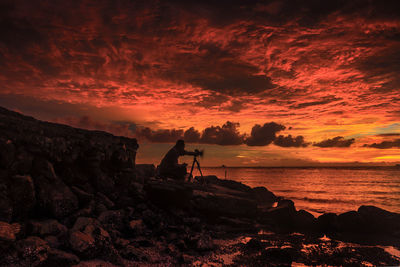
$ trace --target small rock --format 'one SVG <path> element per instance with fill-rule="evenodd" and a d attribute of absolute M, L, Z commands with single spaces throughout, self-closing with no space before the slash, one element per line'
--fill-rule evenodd
<path fill-rule="evenodd" d="M 71 249 L 80 255 L 91 258 L 95 257 L 95 252 L 96 248 L 95 243 L 95 239 L 89 234 L 78 231 L 76 231 L 71 233 L 69 238 L 69 242 Z"/>
<path fill-rule="evenodd" d="M 56 220 L 52 219 L 48 219 L 50 220 L 40 221 L 32 221 L 29 223 L 31 230 L 31 234 L 34 235 L 42 236 L 51 235 L 65 235 L 68 231 L 67 227 L 61 224 Z"/>
<path fill-rule="evenodd" d="M 12 224 L 9 224 L 5 222 L 0 221 L 0 241 L 3 241 L 12 242 L 16 240 L 16 237 L 21 230 L 21 228 L 20 224 L 16 223 Z"/>
<path fill-rule="evenodd" d="M 38 237 L 33 237 L 31 236 L 27 238 L 17 242 L 16 247 L 22 260 L 23 260 L 26 266 L 43 266 L 47 259 L 50 248 L 47 243 L 47 242 Z"/>
<path fill-rule="evenodd" d="M 75 255 L 71 253 L 68 253 L 64 251 L 56 249 L 50 249 L 48 255 L 48 260 L 47 258 L 46 264 L 48 264 L 54 266 L 71 266 L 80 262 L 79 258 Z"/>
<path fill-rule="evenodd" d="M 263 243 L 259 240 L 255 238 L 252 238 L 251 240 L 246 243 L 245 248 L 251 250 L 256 250 L 258 251 L 264 248 L 264 247 Z"/>

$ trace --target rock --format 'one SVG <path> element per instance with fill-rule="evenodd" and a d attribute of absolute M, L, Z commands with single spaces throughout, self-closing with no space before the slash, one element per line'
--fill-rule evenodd
<path fill-rule="evenodd" d="M 58 219 L 61 219 L 69 215 L 78 209 L 78 199 L 64 183 L 55 175 L 54 170 L 51 164 L 47 161 L 40 159 L 35 159 L 34 166 L 35 172 L 34 170 L 35 176 L 34 183 L 37 190 L 37 197 L 39 204 L 43 211 L 47 211 L 53 216 Z"/>
<path fill-rule="evenodd" d="M 94 195 L 86 192 L 83 190 L 75 186 L 71 186 L 71 190 L 77 197 L 79 202 L 79 206 L 81 207 L 87 204 L 94 199 Z"/>
<path fill-rule="evenodd" d="M 100 192 L 97 192 L 95 199 L 97 203 L 103 204 L 107 209 L 111 209 L 114 208 L 115 205 L 107 196 Z"/>
<path fill-rule="evenodd" d="M 56 235 L 65 236 L 68 230 L 67 227 L 61 224 L 56 220 L 52 219 L 48 219 L 50 220 L 38 221 L 30 221 L 29 225 L 31 229 L 31 234 L 34 235 L 43 236 L 41 237 L 48 235 Z"/>
<path fill-rule="evenodd" d="M 47 236 L 45 236 L 44 239 L 48 244 L 50 248 L 59 248 L 62 244 L 58 238 L 57 236 L 49 235 Z M 66 241 L 68 240 L 64 240 L 64 236 L 62 242 Z"/>
<path fill-rule="evenodd" d="M 96 174 L 92 174 L 92 175 L 91 179 L 92 183 L 96 189 L 98 191 L 108 195 L 112 193 L 114 191 L 115 183 L 113 179 L 109 176 L 103 173 L 98 170 L 96 170 Z"/>
<path fill-rule="evenodd" d="M 214 184 L 231 189 L 243 192 L 249 193 L 253 192 L 252 191 L 251 187 L 239 182 L 231 180 L 225 180 L 217 178 L 218 177 L 214 175 L 210 175 L 208 176 L 203 176 L 203 180 L 208 184 Z M 197 179 L 201 180 L 201 177 L 195 177 L 195 179 Z"/>
<path fill-rule="evenodd" d="M 245 244 L 245 248 L 249 250 L 252 250 L 261 251 L 265 246 L 259 239 L 253 238 Z"/>
<path fill-rule="evenodd" d="M 127 246 L 121 248 L 120 252 L 123 258 L 133 261 L 148 261 L 148 257 L 139 249 L 131 245 L 127 245 Z"/>
<path fill-rule="evenodd" d="M 362 232 L 365 228 L 365 223 L 363 219 L 358 212 L 354 211 L 350 211 L 340 214 L 337 218 L 338 226 L 338 230 L 341 232 L 353 232 L 351 233 Z"/>
<path fill-rule="evenodd" d="M 277 228 L 277 230 L 293 230 L 295 225 L 296 217 L 296 210 L 294 204 L 294 202 L 290 200 L 285 199 L 279 201 L 277 207 L 274 207 L 267 210 L 260 215 L 260 221 L 264 223 L 268 224 Z"/>
<path fill-rule="evenodd" d="M 139 235 L 144 232 L 145 227 L 142 219 L 138 219 L 136 220 L 131 220 L 128 225 L 129 231 L 132 235 Z"/>
<path fill-rule="evenodd" d="M 98 257 L 116 264 L 121 264 L 122 260 L 119 254 L 113 246 L 109 233 L 101 227 L 99 222 L 95 219 L 91 218 L 78 218 L 78 219 L 71 231 L 69 239 L 69 243 L 72 250 L 76 252 L 79 255 L 85 258 L 92 259 Z"/>
<path fill-rule="evenodd" d="M 17 242 L 16 247 L 21 259 L 23 262 L 22 266 L 43 266 L 48 258 L 48 253 L 50 249 L 49 245 L 45 241 L 38 237 L 33 237 L 31 236 Z"/>
<path fill-rule="evenodd" d="M 261 255 L 265 260 L 267 262 L 273 266 L 291 266 L 293 259 L 294 261 L 293 252 L 293 248 L 269 248 L 264 251 L 263 251 Z"/>
<path fill-rule="evenodd" d="M 87 258 L 94 258 L 96 255 L 96 248 L 95 241 L 94 237 L 89 234 L 81 232 L 82 231 L 75 231 L 70 234 L 69 239 L 69 244 L 71 249 L 80 255 Z"/>
<path fill-rule="evenodd" d="M 365 226 L 364 231 L 371 233 L 387 233 L 391 234 L 400 230 L 400 214 L 390 212 L 374 206 L 359 206 L 358 213 L 363 221 Z"/>
<path fill-rule="evenodd" d="M 0 241 L 12 242 L 16 240 L 16 236 L 20 233 L 21 229 L 21 228 L 20 224 L 16 223 L 11 224 L 5 223 L 7 222 L 0 221 Z"/>
<path fill-rule="evenodd" d="M 257 210 L 257 205 L 255 200 L 250 199 L 232 195 L 231 194 L 213 193 L 197 190 L 193 190 L 193 199 L 192 203 L 193 207 L 201 212 L 213 217 L 218 217 L 222 216 L 231 217 L 245 217 L 247 218 L 256 216 Z"/>
<path fill-rule="evenodd" d="M 12 202 L 9 197 L 8 194 L 8 188 L 6 184 L 0 182 L 0 220 L 3 221 L 7 222 L 11 222 L 13 214 L 13 207 Z"/>
<path fill-rule="evenodd" d="M 208 251 L 213 249 L 214 248 L 214 244 L 213 241 L 209 235 L 201 234 L 196 238 L 196 244 L 195 249 L 198 251 Z"/>
<path fill-rule="evenodd" d="M 72 228 L 71 227 L 71 231 L 82 231 L 87 227 L 85 226 L 91 225 L 100 226 L 100 222 L 96 219 L 87 217 L 79 217 L 75 222 Z"/>
<path fill-rule="evenodd" d="M 295 228 L 302 232 L 313 232 L 317 230 L 316 228 L 316 224 L 317 220 L 312 214 L 304 210 L 300 210 L 296 213 L 295 218 Z"/>
<path fill-rule="evenodd" d="M 77 265 L 73 265 L 73 267 L 107 267 L 115 267 L 117 266 L 109 262 L 101 260 L 95 259 L 97 260 L 82 261 L 78 264 Z"/>
<path fill-rule="evenodd" d="M 13 217 L 16 219 L 21 220 L 25 219 L 30 216 L 33 210 L 36 203 L 36 197 L 34 185 L 32 178 L 28 175 L 14 175 L 10 180 L 10 196 L 12 197 L 13 207 L 14 212 Z"/>
<path fill-rule="evenodd" d="M 200 252 L 202 251 L 206 251 L 211 250 L 214 248 L 214 244 L 210 236 L 203 233 L 199 234 L 197 234 L 186 239 L 185 242 L 187 246 L 188 247 L 195 250 Z"/>
<path fill-rule="evenodd" d="M 107 231 L 114 230 L 123 231 L 125 228 L 126 222 L 127 224 L 125 214 L 123 210 L 109 210 L 101 213 L 98 218 L 99 221 Z"/>
<path fill-rule="evenodd" d="M 144 188 L 145 192 L 148 199 L 154 203 L 160 206 L 167 207 L 185 207 L 189 206 L 191 197 L 192 197 L 193 191 L 190 187 L 186 187 L 182 184 L 175 182 L 166 182 L 150 181 Z"/>
<path fill-rule="evenodd" d="M 19 151 L 16 156 L 15 160 L 12 164 L 11 166 L 12 172 L 21 175 L 25 175 L 29 173 L 32 168 L 33 158 L 33 156 L 29 153 L 25 151 Z"/>
<path fill-rule="evenodd" d="M 0 140 L 0 168 L 7 169 L 10 167 L 14 160 L 16 151 L 15 147 L 12 141 L 11 140 L 3 141 L 5 140 Z"/>
<path fill-rule="evenodd" d="M 334 213 L 324 213 L 317 218 L 317 229 L 321 232 L 326 234 L 333 233 L 337 232 L 338 228 L 338 216 Z"/>
<path fill-rule="evenodd" d="M 56 249 L 50 249 L 48 253 L 48 258 L 46 262 L 47 265 L 56 266 L 71 266 L 80 262 L 79 258 L 75 255 L 71 253 L 68 253 L 64 251 Z"/>
<path fill-rule="evenodd" d="M 140 180 L 146 180 L 146 178 L 153 177 L 157 176 L 156 175 L 156 169 L 154 165 L 155 164 L 136 164 L 135 169 L 136 173 L 136 177 Z"/>
<path fill-rule="evenodd" d="M 275 202 L 277 201 L 277 197 L 271 192 L 264 187 L 256 187 L 252 189 L 252 193 L 253 193 L 256 199 L 259 204 L 267 205 L 271 205 Z"/>

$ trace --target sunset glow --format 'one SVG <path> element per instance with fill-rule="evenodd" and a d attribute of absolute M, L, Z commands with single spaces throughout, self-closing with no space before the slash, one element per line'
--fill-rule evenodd
<path fill-rule="evenodd" d="M 36 118 L 83 128 L 109 131 L 114 134 L 137 138 L 141 147 L 137 156 L 139 163 L 157 163 L 176 139 L 184 138 L 191 148 L 204 148 L 206 153 L 202 164 L 209 166 L 300 166 L 349 164 L 393 165 L 400 162 L 400 20 L 397 1 L 245 1 L 201 1 L 194 3 L 183 1 L 33 1 L 11 0 L 0 3 L 0 105 Z"/>

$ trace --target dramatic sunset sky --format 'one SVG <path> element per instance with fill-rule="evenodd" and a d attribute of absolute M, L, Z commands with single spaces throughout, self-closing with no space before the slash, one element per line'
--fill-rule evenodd
<path fill-rule="evenodd" d="M 0 0 L 0 106 L 40 119 L 88 129 L 105 130 L 117 135 L 136 137 L 141 145 L 137 158 L 138 163 L 157 163 L 173 142 L 182 137 L 189 143 L 189 149 L 196 147 L 207 150 L 202 165 L 213 166 L 286 166 L 358 164 L 394 164 L 400 161 L 400 1 L 367 0 L 359 1 L 317 0 L 237 1 L 162 1 L 46 0 Z"/>

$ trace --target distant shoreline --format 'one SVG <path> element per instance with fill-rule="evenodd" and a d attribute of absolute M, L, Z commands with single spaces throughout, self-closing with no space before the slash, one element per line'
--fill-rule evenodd
<path fill-rule="evenodd" d="M 233 168 L 237 169 L 239 168 L 246 169 L 244 168 L 251 169 L 281 169 L 285 168 L 294 169 L 387 169 L 400 170 L 400 168 L 396 166 L 392 165 L 394 166 L 224 166 L 226 167 L 218 166 L 202 166 L 202 168 L 229 168 L 233 169 Z"/>

